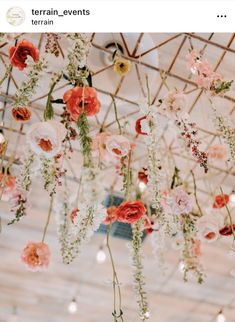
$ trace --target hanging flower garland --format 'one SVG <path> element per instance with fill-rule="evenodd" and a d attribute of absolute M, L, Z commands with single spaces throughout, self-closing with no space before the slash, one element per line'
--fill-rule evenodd
<path fill-rule="evenodd" d="M 152 105 L 148 79 L 146 78 L 147 95 L 146 102 L 139 105 L 142 115 L 135 121 L 136 141 L 141 137 L 146 145 L 148 162 L 135 169 L 135 143 L 126 132 L 126 128 L 122 123 L 114 96 L 110 93 L 115 119 L 116 130 L 108 132 L 106 126 L 102 124 L 99 132 L 93 138 L 90 130 L 89 119 L 97 115 L 103 108 L 96 90 L 92 85 L 92 74 L 87 65 L 90 43 L 85 35 L 78 33 L 65 35 L 71 46 L 67 58 L 67 65 L 58 72 L 50 72 L 51 81 L 48 90 L 43 116 L 43 120 L 29 125 L 26 134 L 27 149 L 19 161 L 20 175 L 15 177 L 12 173 L 13 156 L 6 163 L 4 159 L 7 153 L 8 142 L 1 130 L 0 137 L 0 155 L 2 159 L 0 177 L 0 199 L 9 201 L 15 216 L 8 224 L 16 223 L 27 214 L 34 177 L 40 177 L 49 198 L 48 214 L 44 227 L 41 241 L 29 241 L 23 250 L 21 258 L 23 262 L 30 270 L 39 271 L 46 269 L 49 265 L 51 255 L 49 247 L 45 242 L 52 214 L 56 212 L 57 230 L 63 262 L 69 264 L 76 258 L 101 223 L 107 225 L 106 245 L 108 250 L 112 267 L 112 281 L 114 301 L 112 315 L 114 322 L 123 322 L 125 317 L 122 305 L 121 287 L 110 242 L 110 232 L 115 221 L 131 225 L 132 229 L 131 255 L 132 261 L 134 287 L 138 305 L 139 318 L 144 321 L 150 318 L 143 268 L 142 242 L 144 234 L 151 234 L 154 252 L 162 260 L 170 244 L 175 250 L 180 250 L 179 254 L 185 281 L 192 275 L 202 284 L 204 276 L 200 260 L 202 243 L 212 243 L 219 239 L 233 237 L 231 248 L 234 253 L 235 225 L 231 212 L 229 192 L 220 189 L 211 201 L 208 211 L 198 198 L 197 183 L 192 170 L 191 184 L 182 180 L 179 169 L 170 165 L 168 170 L 161 152 L 162 134 L 168 126 L 174 126 L 192 157 L 207 174 L 209 170 L 208 159 L 225 161 L 228 149 L 221 145 L 210 146 L 206 151 L 202 151 L 196 123 L 191 121 L 187 113 L 187 104 L 186 93 L 177 89 L 171 90 L 162 76 L 163 83 L 167 89 L 167 93 L 156 105 Z M 43 72 L 47 72 L 47 64 L 43 58 L 39 56 L 39 51 L 30 41 L 17 39 L 16 44 L 9 49 L 9 61 L 10 65 L 1 81 L 0 85 L 7 79 L 13 68 L 20 72 L 25 71 L 25 79 L 16 92 L 12 104 L 12 118 L 17 122 L 26 123 L 31 120 L 33 111 L 29 107 L 29 103 L 36 91 Z M 188 56 L 188 67 L 194 75 L 196 83 L 209 98 L 214 112 L 215 125 L 220 135 L 230 149 L 231 159 L 235 157 L 235 138 L 232 124 L 225 118 L 217 114 L 212 97 L 226 94 L 232 86 L 232 81 L 227 81 L 218 73 L 194 50 Z M 114 168 L 115 181 L 122 182 L 121 191 L 124 199 L 118 207 L 113 204 L 107 209 L 102 205 L 105 198 L 104 179 L 107 164 Z M 76 182 L 76 195 L 72 195 L 65 162 L 77 147 L 81 153 L 83 161 L 81 166 L 80 177 Z M 45 38 L 45 53 L 54 55 L 54 59 L 64 55 L 59 44 L 60 39 L 63 35 L 48 33 Z M 131 65 L 117 50 L 113 56 L 113 71 L 123 77 L 130 71 Z M 64 80 L 69 87 L 59 99 L 55 97 L 55 89 Z M 62 114 L 53 108 L 60 103 L 63 107 Z M 110 189 L 110 196 L 114 195 L 114 183 Z"/>

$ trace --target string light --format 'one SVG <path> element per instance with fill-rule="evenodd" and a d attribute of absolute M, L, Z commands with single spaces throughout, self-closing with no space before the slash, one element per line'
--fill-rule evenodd
<path fill-rule="evenodd" d="M 0 144 L 4 143 L 5 142 L 5 138 L 3 134 L 0 132 Z"/>
<path fill-rule="evenodd" d="M 105 262 L 106 258 L 106 254 L 103 249 L 101 246 L 96 255 L 96 261 L 101 264 Z"/>
<path fill-rule="evenodd" d="M 233 193 L 230 195 L 230 199 L 229 199 L 231 203 L 235 203 L 235 193 Z"/>
<path fill-rule="evenodd" d="M 18 322 L 19 321 L 18 316 L 14 314 L 15 315 L 11 315 L 9 321 L 10 322 Z"/>
<path fill-rule="evenodd" d="M 149 319 L 150 317 L 150 312 L 148 311 L 146 311 L 143 316 L 144 319 Z"/>
<path fill-rule="evenodd" d="M 13 310 L 13 312 L 8 321 L 9 322 L 18 322 L 19 321 L 17 311 L 17 309 L 14 305 Z"/>
<path fill-rule="evenodd" d="M 180 261 L 178 267 L 179 271 L 183 273 L 185 269 L 185 263 L 182 261 Z"/>
<path fill-rule="evenodd" d="M 143 181 L 140 181 L 139 184 L 139 190 L 142 192 L 144 192 L 147 186 L 146 185 Z"/>
<path fill-rule="evenodd" d="M 72 300 L 69 304 L 68 307 L 68 312 L 71 314 L 75 314 L 77 312 L 78 308 L 77 303 L 75 298 L 73 299 Z"/>
<path fill-rule="evenodd" d="M 225 316 L 222 311 L 222 310 L 218 313 L 217 317 L 216 322 L 226 322 L 226 320 Z"/>

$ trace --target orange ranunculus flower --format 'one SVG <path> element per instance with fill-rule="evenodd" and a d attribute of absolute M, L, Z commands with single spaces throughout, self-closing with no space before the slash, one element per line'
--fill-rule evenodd
<path fill-rule="evenodd" d="M 14 46 L 9 49 L 10 61 L 12 65 L 16 67 L 20 70 L 23 70 L 26 66 L 27 68 L 26 60 L 28 56 L 31 56 L 34 61 L 37 62 L 39 59 L 39 50 L 30 42 L 26 40 L 22 40 L 15 46 Z"/>
<path fill-rule="evenodd" d="M 140 200 L 135 200 L 137 201 L 129 201 L 123 202 L 118 206 L 116 211 L 117 219 L 118 221 L 131 224 L 137 221 L 145 215 L 146 211 L 146 209 L 144 205 Z"/>
<path fill-rule="evenodd" d="M 106 212 L 107 214 L 105 220 L 104 219 L 103 224 L 108 225 L 111 223 L 112 220 L 112 223 L 116 221 L 117 220 L 117 216 L 116 211 L 117 207 L 115 206 L 110 206 L 112 207 L 107 208 Z"/>
<path fill-rule="evenodd" d="M 85 87 L 83 90 L 83 87 L 76 87 L 74 88 L 69 90 L 64 93 L 63 100 L 66 104 L 67 108 L 67 110 L 71 116 L 71 118 L 75 121 L 77 121 L 78 117 L 82 111 L 83 106 L 84 104 L 84 109 L 87 116 L 92 116 L 98 113 L 100 109 L 100 103 L 98 99 L 97 98 L 97 94 L 95 89 L 91 87 Z"/>
<path fill-rule="evenodd" d="M 50 258 L 50 251 L 48 245 L 42 242 L 35 243 L 33 242 L 28 242 L 22 253 L 21 258 L 23 262 L 27 267 L 29 270 L 36 271 L 41 271 L 47 268 L 49 264 Z"/>
<path fill-rule="evenodd" d="M 16 107 L 12 109 L 12 115 L 14 119 L 18 122 L 26 122 L 30 120 L 31 118 L 32 113 L 31 112 L 27 107 Z"/>

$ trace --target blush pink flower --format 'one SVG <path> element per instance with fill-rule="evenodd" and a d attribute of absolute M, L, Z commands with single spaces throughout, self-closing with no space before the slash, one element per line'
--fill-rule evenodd
<path fill-rule="evenodd" d="M 110 161 L 111 157 L 109 152 L 107 149 L 106 142 L 110 134 L 109 134 L 105 132 L 100 132 L 102 133 L 98 133 L 93 139 L 92 144 L 92 150 L 94 154 L 94 156 L 99 157 L 102 161 L 106 162 Z"/>
<path fill-rule="evenodd" d="M 193 210 L 193 202 L 191 197 L 180 185 L 173 190 L 172 199 L 172 207 L 173 213 L 177 214 L 188 213 Z"/>
<path fill-rule="evenodd" d="M 192 197 L 184 190 L 182 186 L 179 186 L 169 192 L 164 192 L 162 198 L 161 203 L 165 211 L 172 214 L 179 215 L 185 213 L 189 213 L 193 208 L 193 204 Z"/>
<path fill-rule="evenodd" d="M 2 200 L 7 201 L 11 198 L 10 197 L 14 190 L 16 186 L 16 181 L 15 177 L 9 174 L 5 173 L 0 173 L 0 195 Z"/>
<path fill-rule="evenodd" d="M 24 189 L 15 188 L 12 193 L 10 197 L 10 201 L 11 209 L 13 210 L 18 207 L 19 203 L 22 202 L 25 204 L 27 203 L 27 191 L 23 190 Z"/>
<path fill-rule="evenodd" d="M 112 155 L 120 158 L 128 155 L 129 152 L 132 147 L 129 140 L 123 136 L 121 135 L 111 135 L 107 138 L 106 143 L 106 147 L 108 152 Z"/>
<path fill-rule="evenodd" d="M 186 55 L 187 66 L 191 71 L 194 75 L 197 72 L 198 66 L 200 63 L 200 54 L 194 50 L 191 50 L 189 54 Z"/>
<path fill-rule="evenodd" d="M 50 259 L 50 251 L 48 245 L 42 242 L 35 243 L 33 242 L 28 242 L 22 253 L 21 258 L 23 262 L 27 267 L 30 270 L 35 271 L 33 272 L 40 271 L 41 271 L 47 268 L 48 268 L 49 263 Z"/>
<path fill-rule="evenodd" d="M 187 100 L 186 95 L 182 92 L 184 91 L 169 91 L 167 95 L 164 98 L 161 105 L 159 107 L 159 112 L 164 115 L 171 119 L 177 119 L 177 118 L 185 115 L 186 114 Z"/>
<path fill-rule="evenodd" d="M 208 148 L 207 154 L 210 159 L 219 160 L 225 160 L 228 156 L 228 152 L 225 146 L 221 145 L 214 145 Z"/>
<path fill-rule="evenodd" d="M 195 241 L 194 239 L 193 252 L 195 255 L 196 256 L 200 256 L 201 254 L 201 241 L 197 239 Z"/>

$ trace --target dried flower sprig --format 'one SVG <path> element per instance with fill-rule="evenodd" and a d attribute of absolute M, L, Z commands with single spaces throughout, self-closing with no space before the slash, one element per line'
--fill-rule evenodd
<path fill-rule="evenodd" d="M 186 147 L 190 149 L 193 157 L 196 159 L 200 166 L 204 168 L 205 173 L 209 172 L 208 171 L 208 163 L 207 165 L 208 158 L 206 152 L 199 150 L 199 146 L 201 142 L 197 139 L 197 133 L 196 124 L 186 120 L 180 119 L 175 121 L 175 123 L 180 132 L 180 136 L 184 139 L 186 146 Z"/>
<path fill-rule="evenodd" d="M 71 52 L 69 52 L 68 57 L 69 62 L 66 68 L 66 69 L 68 73 L 68 78 L 70 82 L 74 85 L 86 85 L 87 81 L 86 81 L 89 76 L 89 72 L 87 68 L 86 69 L 87 59 L 90 47 L 90 43 L 85 35 L 84 35 L 80 33 L 75 33 L 73 34 L 68 34 L 68 38 L 70 38 L 73 42 L 73 46 Z"/>
<path fill-rule="evenodd" d="M 101 223 L 105 219 L 106 215 L 105 209 L 101 203 L 104 197 L 104 191 L 100 185 L 99 173 L 99 169 L 89 168 L 84 168 L 82 176 L 79 184 L 77 196 L 75 203 L 76 214 L 70 222 L 69 226 L 69 230 L 67 230 L 66 244 L 63 254 L 63 261 L 68 264 L 73 261 L 76 257 L 81 251 L 82 246 L 89 240 L 92 235 L 99 227 Z"/>
<path fill-rule="evenodd" d="M 113 305 L 113 311 L 112 315 L 114 320 L 114 322 L 118 322 L 118 321 L 122 322 L 124 321 L 123 317 L 122 300 L 121 293 L 121 289 L 120 285 L 119 280 L 116 269 L 112 252 L 110 245 L 110 233 L 112 225 L 112 219 L 111 217 L 111 221 L 109 225 L 108 225 L 106 237 L 106 244 L 111 262 L 113 274 L 113 278 L 112 282 L 113 286 L 113 300 L 114 298 Z M 116 298 L 118 294 L 119 305 L 118 308 L 119 309 L 117 312 Z"/>
<path fill-rule="evenodd" d="M 14 223 L 19 221 L 22 217 L 26 215 L 27 197 L 32 181 L 31 177 L 32 175 L 31 171 L 33 163 L 35 159 L 35 156 L 33 152 L 29 151 L 22 162 L 21 169 L 21 173 L 17 182 L 17 189 L 12 201 L 12 209 L 15 213 L 15 218 L 8 223 L 8 225 L 14 224 Z"/>
<path fill-rule="evenodd" d="M 51 81 L 51 85 L 50 89 L 48 93 L 46 106 L 44 112 L 44 119 L 45 121 L 50 120 L 54 118 L 54 111 L 52 103 L 53 100 L 52 93 L 57 83 L 58 83 L 62 76 L 62 74 L 59 74 L 54 76 Z"/>
<path fill-rule="evenodd" d="M 141 248 L 142 244 L 143 229 L 144 225 L 144 219 L 140 219 L 139 221 L 134 224 L 133 223 L 132 230 L 133 235 L 132 244 L 132 259 L 134 270 L 134 287 L 137 298 L 137 300 L 139 308 L 139 316 L 142 321 L 145 321 L 149 319 L 148 303 L 147 299 L 147 295 L 145 289 L 144 290 L 145 284 L 145 279 L 143 275 L 142 254 Z"/>
<path fill-rule="evenodd" d="M 66 184 L 64 184 L 64 189 L 62 198 L 64 199 L 62 200 L 56 200 L 54 208 L 58 208 L 56 209 L 55 210 L 56 214 L 57 230 L 58 240 L 59 238 L 61 256 L 64 260 L 65 262 L 65 259 L 69 251 L 68 239 L 70 226 L 69 215 L 70 208 L 69 197 L 68 189 Z"/>
<path fill-rule="evenodd" d="M 45 61 L 41 60 L 36 63 L 32 64 L 29 68 L 27 75 L 27 80 L 24 81 L 21 86 L 17 91 L 14 98 L 13 107 L 26 106 L 27 106 L 28 102 L 30 99 L 35 93 L 38 82 L 41 76 L 42 71 L 47 67 L 47 65 Z"/>
<path fill-rule="evenodd" d="M 230 128 L 229 122 L 221 115 L 217 115 L 216 113 L 215 118 L 215 124 L 217 128 L 221 134 L 222 137 L 229 147 L 230 153 L 232 159 L 235 159 L 235 132 L 233 128 L 231 126 Z"/>
<path fill-rule="evenodd" d="M 122 157 L 120 161 L 121 163 L 121 174 L 123 177 L 123 187 L 122 189 L 124 193 L 125 199 L 128 200 L 130 196 L 132 183 L 132 176 L 131 163 L 131 159 L 132 151 L 130 150 L 127 156 Z"/>
<path fill-rule="evenodd" d="M 49 159 L 43 156 L 40 158 L 41 164 L 42 171 L 41 169 L 41 171 L 44 182 L 44 189 L 49 192 L 50 196 L 54 194 L 56 194 L 56 190 L 57 186 L 61 186 L 62 182 L 61 183 L 61 178 L 64 174 L 66 171 L 66 169 L 63 173 L 58 162 L 58 159 Z"/>
<path fill-rule="evenodd" d="M 183 222 L 182 223 L 182 229 L 184 240 L 182 255 L 183 266 L 184 278 L 185 281 L 188 281 L 188 275 L 189 273 L 193 273 L 196 277 L 199 284 L 203 282 L 204 278 L 204 274 L 202 270 L 201 264 L 200 264 L 198 256 L 195 251 L 195 246 L 196 238 L 195 240 L 196 232 L 195 222 L 194 220 L 190 214 L 182 214 L 181 217 Z"/>
<path fill-rule="evenodd" d="M 218 95 L 223 95 L 230 90 L 231 86 L 233 82 L 233 80 L 231 81 L 217 80 L 219 81 L 215 82 L 212 84 L 210 89 L 213 94 Z"/>
<path fill-rule="evenodd" d="M 48 53 L 55 55 L 55 57 L 58 57 L 60 55 L 60 51 L 58 42 L 59 38 L 59 35 L 55 33 L 46 33 L 46 39 L 45 52 Z"/>
<path fill-rule="evenodd" d="M 151 205 L 155 210 L 156 215 L 159 221 L 163 224 L 164 222 L 164 214 L 163 209 L 161 203 L 161 193 L 160 189 L 162 180 L 162 175 L 161 170 L 162 168 L 159 157 L 160 134 L 158 120 L 158 116 L 155 108 L 151 104 L 151 98 L 148 79 L 146 75 L 147 99 L 147 104 L 148 108 L 146 118 L 149 127 L 148 132 L 149 132 L 145 140 L 147 146 L 148 156 L 148 182 L 147 186 L 151 197 Z"/>
<path fill-rule="evenodd" d="M 5 73 L 3 77 L 0 81 L 0 88 L 2 86 L 3 82 L 7 79 L 10 74 L 12 70 L 12 65 L 9 65 L 6 69 Z"/>
<path fill-rule="evenodd" d="M 84 160 L 84 167 L 91 167 L 93 162 L 92 161 L 91 146 L 92 140 L 89 135 L 89 125 L 85 111 L 82 111 L 78 118 L 77 123 L 77 124 L 79 131 L 79 138 L 81 146 L 83 156 Z"/>

